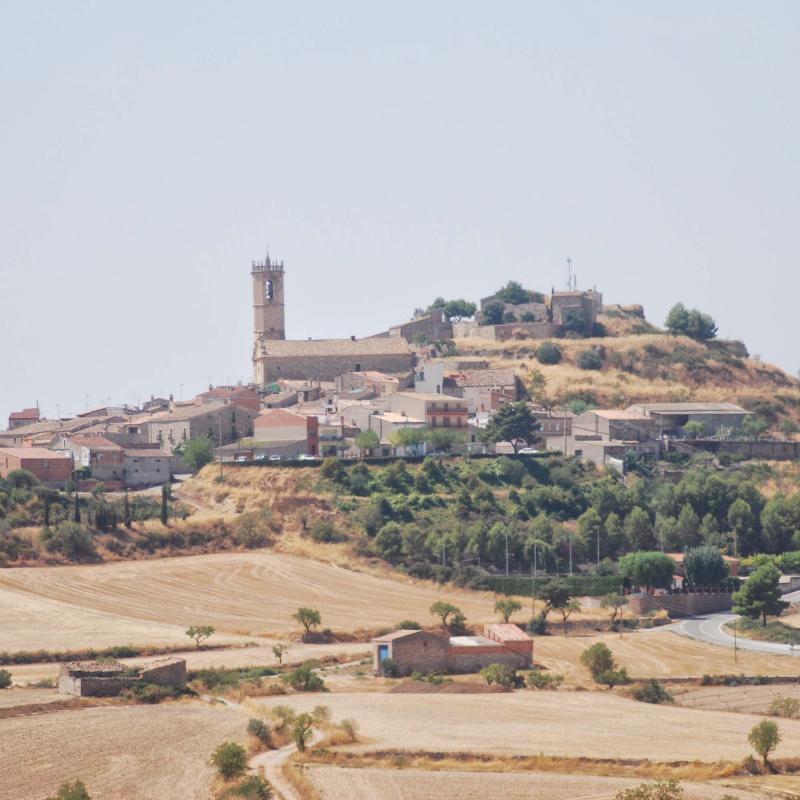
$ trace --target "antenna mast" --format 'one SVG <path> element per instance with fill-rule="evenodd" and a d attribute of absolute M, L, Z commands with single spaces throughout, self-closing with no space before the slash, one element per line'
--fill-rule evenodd
<path fill-rule="evenodd" d="M 569 255 L 566 260 L 568 268 L 567 291 L 575 291 L 577 288 L 577 276 L 573 273 L 572 268 L 572 260 Z"/>

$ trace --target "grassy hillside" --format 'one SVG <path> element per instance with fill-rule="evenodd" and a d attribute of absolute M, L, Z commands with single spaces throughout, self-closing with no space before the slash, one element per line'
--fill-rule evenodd
<path fill-rule="evenodd" d="M 456 355 L 481 356 L 490 360 L 493 366 L 514 368 L 533 397 L 541 402 L 558 404 L 580 397 L 597 406 L 622 407 L 636 402 L 655 401 L 733 401 L 759 413 L 775 426 L 785 416 L 800 421 L 800 381 L 774 366 L 748 355 L 742 343 L 719 341 L 701 342 L 685 337 L 653 333 L 630 333 L 630 325 L 617 327 L 622 334 L 588 339 L 557 339 L 563 354 L 561 364 L 543 365 L 534 356 L 540 342 L 528 339 L 500 342 L 473 339 L 455 340 Z M 579 354 L 592 348 L 603 357 L 601 370 L 580 369 L 575 363 Z"/>

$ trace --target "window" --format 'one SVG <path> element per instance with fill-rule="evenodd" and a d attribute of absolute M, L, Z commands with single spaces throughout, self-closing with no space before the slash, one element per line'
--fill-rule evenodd
<path fill-rule="evenodd" d="M 355 372 L 360 372 L 361 370 L 361 365 L 360 363 L 356 363 L 355 366 Z"/>

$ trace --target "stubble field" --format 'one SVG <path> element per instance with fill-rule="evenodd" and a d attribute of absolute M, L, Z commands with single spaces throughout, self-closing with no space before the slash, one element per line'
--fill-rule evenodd
<path fill-rule="evenodd" d="M 352 571 L 329 564 L 266 551 L 258 551 L 82 566 L 13 569 L 0 572 L 0 605 L 4 610 L 4 623 L 0 630 L 0 651 L 97 647 L 119 644 L 186 644 L 185 629 L 190 624 L 210 624 L 229 639 L 268 633 L 284 634 L 298 629 L 291 616 L 302 604 L 322 610 L 323 626 L 343 630 L 392 626 L 409 617 L 427 625 L 431 620 L 428 608 L 437 599 L 446 599 L 461 607 L 472 622 L 493 619 L 493 599 L 487 594 L 441 590 L 417 582 L 386 579 Z"/>
<path fill-rule="evenodd" d="M 373 768 L 354 769 L 323 766 L 314 766 L 308 770 L 308 775 L 324 800 L 457 800 L 552 800 L 613 800 L 618 791 L 641 783 L 642 779 L 571 775 L 552 773 L 511 773 L 405 770 Z M 684 790 L 684 800 L 718 800 L 731 793 L 730 789 L 706 783 L 682 783 Z M 766 794 L 737 791 L 735 796 L 740 800 L 761 800 Z"/>
<path fill-rule="evenodd" d="M 59 785 L 67 781 L 83 780 L 92 797 L 119 800 L 151 800 L 155 798 L 180 798 L 184 800 L 207 800 L 212 772 L 208 759 L 215 746 L 226 739 L 244 740 L 245 720 L 232 712 L 188 704 L 160 706 L 111 707 L 61 712 L 3 720 L 0 739 L 0 800 L 41 800 L 53 794 Z"/>
<path fill-rule="evenodd" d="M 667 706 L 655 706 L 618 697 L 610 691 L 576 692 L 561 691 L 482 695 L 427 695 L 347 693 L 327 695 L 324 700 L 336 720 L 349 717 L 360 723 L 361 743 L 347 747 L 348 751 L 366 752 L 381 749 L 420 750 L 430 752 L 471 752 L 498 755 L 536 755 L 667 761 L 739 761 L 750 752 L 747 736 L 754 722 L 751 716 Z M 793 756 L 800 748 L 800 721 L 781 720 L 782 741 L 775 756 Z M 310 711 L 321 699 L 307 695 L 253 700 L 260 707 L 287 704 L 298 710 Z"/>

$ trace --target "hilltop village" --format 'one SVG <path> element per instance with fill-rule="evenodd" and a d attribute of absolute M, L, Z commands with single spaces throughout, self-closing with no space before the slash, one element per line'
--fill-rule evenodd
<path fill-rule="evenodd" d="M 412 319 L 365 338 L 287 340 L 285 327 L 286 273 L 283 262 L 267 258 L 251 263 L 254 335 L 252 384 L 211 387 L 190 401 L 151 396 L 139 409 L 121 405 L 90 409 L 71 418 L 44 419 L 35 406 L 13 412 L 0 436 L 0 477 L 22 468 L 54 488 L 103 486 L 110 491 L 160 485 L 192 467 L 181 457 L 190 443 L 203 443 L 207 459 L 242 462 L 351 457 L 421 456 L 438 451 L 478 454 L 551 450 L 624 472 L 627 458 L 655 458 L 672 449 L 787 459 L 799 456 L 791 407 L 784 418 L 758 401 L 745 408 L 721 387 L 713 403 L 684 391 L 678 400 L 647 397 L 647 390 L 629 402 L 611 406 L 584 390 L 549 399 L 541 389 L 549 366 L 565 367 L 570 350 L 575 371 L 588 376 L 612 366 L 619 368 L 619 352 L 608 353 L 615 326 L 646 339 L 658 330 L 645 321 L 641 306 L 604 306 L 600 291 L 570 288 L 545 294 L 512 282 L 477 303 L 439 298 L 427 308 L 416 310 Z M 746 352 L 739 342 L 716 342 L 711 319 L 677 305 L 667 332 L 715 346 L 723 361 L 739 361 Z M 504 405 L 525 403 L 536 423 L 513 441 L 500 438 L 489 423 Z M 519 353 L 539 367 L 512 362 Z"/>

